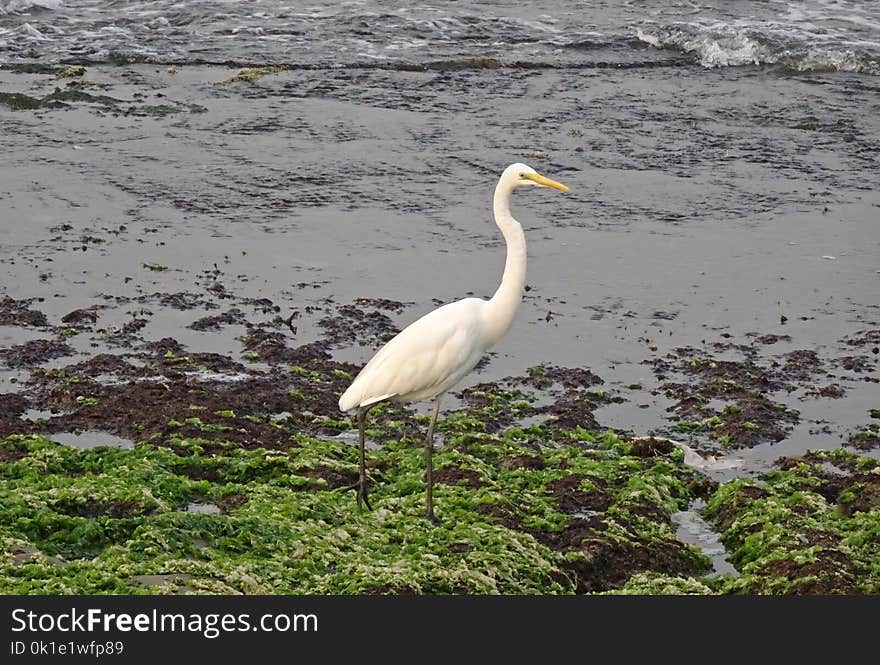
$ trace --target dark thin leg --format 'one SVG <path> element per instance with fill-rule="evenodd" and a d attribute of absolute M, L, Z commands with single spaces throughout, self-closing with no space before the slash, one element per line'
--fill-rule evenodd
<path fill-rule="evenodd" d="M 440 395 L 434 399 L 434 408 L 428 428 L 425 443 L 426 467 L 427 513 L 427 518 L 436 524 L 440 520 L 434 515 L 433 506 L 433 464 L 432 460 L 433 446 L 433 437 L 435 425 L 438 417 L 440 401 Z"/>
<path fill-rule="evenodd" d="M 372 510 L 368 500 L 367 483 L 365 461 L 365 425 L 366 417 L 369 411 L 369 406 L 360 410 L 357 414 L 359 430 L 359 480 L 357 484 L 357 504 L 360 511 L 362 507 L 362 503 L 366 506 L 368 510 Z"/>

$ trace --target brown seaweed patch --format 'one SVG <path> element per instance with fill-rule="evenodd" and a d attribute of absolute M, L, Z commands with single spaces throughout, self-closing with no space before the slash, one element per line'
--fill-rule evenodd
<path fill-rule="evenodd" d="M 324 481 L 330 489 L 336 489 L 348 487 L 357 481 L 357 474 L 355 471 L 341 470 L 324 467 L 317 467 L 300 472 L 303 476 Z"/>
<path fill-rule="evenodd" d="M 63 341 L 39 339 L 5 349 L 0 349 L 0 358 L 9 368 L 34 367 L 53 359 L 74 354 L 75 350 Z"/>
<path fill-rule="evenodd" d="M 836 383 L 832 383 L 824 386 L 816 386 L 808 390 L 808 394 L 817 397 L 833 399 L 838 399 L 843 398 L 846 394 L 846 390 Z"/>
<path fill-rule="evenodd" d="M 503 469 L 524 469 L 541 470 L 545 468 L 545 462 L 540 456 L 534 455 L 528 455 L 523 454 L 519 455 L 514 455 L 501 459 L 498 465 Z"/>
<path fill-rule="evenodd" d="M 854 594 L 860 592 L 854 582 L 856 572 L 850 569 L 851 564 L 848 557 L 837 551 L 829 549 L 822 549 L 817 552 L 813 561 L 801 563 L 788 559 L 780 559 L 769 561 L 760 569 L 758 574 L 772 578 L 784 578 L 794 583 L 789 588 L 789 593 L 804 595 Z"/>
<path fill-rule="evenodd" d="M 94 324 L 99 317 L 95 308 L 88 308 L 86 309 L 79 309 L 71 311 L 62 317 L 62 323 L 72 326 L 88 326 Z"/>
<path fill-rule="evenodd" d="M 569 513 L 574 513 L 590 511 L 595 512 L 603 512 L 608 509 L 613 502 L 613 498 L 609 493 L 597 488 L 586 490 L 581 489 L 581 484 L 585 481 L 595 485 L 599 479 L 582 474 L 572 474 L 548 483 L 548 490 L 554 495 L 561 511 Z"/>
<path fill-rule="evenodd" d="M 645 571 L 656 571 L 671 575 L 690 575 L 693 571 L 693 564 L 685 545 L 677 541 L 658 542 L 648 549 L 632 543 L 587 536 L 579 545 L 571 548 L 582 553 L 583 557 L 568 562 L 565 567 L 575 576 L 577 593 L 588 593 L 605 591 L 622 586 L 634 573 Z"/>
<path fill-rule="evenodd" d="M 631 453 L 636 456 L 641 457 L 653 457 L 666 455 L 674 451 L 676 447 L 673 441 L 665 438 L 645 437 L 640 437 L 631 440 Z"/>
<path fill-rule="evenodd" d="M 823 365 L 816 352 L 812 350 L 795 350 L 784 355 L 778 360 L 773 360 L 772 367 L 786 380 L 803 381 L 808 380 L 821 371 Z"/>
<path fill-rule="evenodd" d="M 388 310 L 400 314 L 406 307 L 416 304 L 412 302 L 403 302 L 382 298 L 374 298 L 358 297 L 354 302 L 358 305 L 364 307 L 370 307 L 377 309 Z"/>
<path fill-rule="evenodd" d="M 0 446 L 0 463 L 10 463 L 15 462 L 28 456 L 28 449 L 23 443 L 15 443 L 11 444 L 7 442 L 2 446 Z"/>
<path fill-rule="evenodd" d="M 454 467 L 444 467 L 435 471 L 433 475 L 434 482 L 439 484 L 456 485 L 461 485 L 472 488 L 477 488 L 486 486 L 486 482 L 475 471 Z"/>
<path fill-rule="evenodd" d="M 727 503 L 723 506 L 714 520 L 720 531 L 726 531 L 738 517 L 740 508 L 749 502 L 769 496 L 769 492 L 761 488 L 754 486 L 744 486 L 739 489 L 734 497 Z"/>
<path fill-rule="evenodd" d="M 880 347 L 880 328 L 873 329 L 859 331 L 847 337 L 844 341 L 847 345 L 857 347 L 863 347 L 867 346 L 874 347 Z"/>
<path fill-rule="evenodd" d="M 241 338 L 247 356 L 273 364 L 307 365 L 311 363 L 330 360 L 330 355 L 322 342 L 315 342 L 293 348 L 287 346 L 287 337 L 282 333 L 261 328 L 254 328 Z"/>
<path fill-rule="evenodd" d="M 880 426 L 876 423 L 871 423 L 851 434 L 848 440 L 848 444 L 860 450 L 868 450 L 880 447 Z"/>
<path fill-rule="evenodd" d="M 41 327 L 48 326 L 48 320 L 44 313 L 29 307 L 33 300 L 16 300 L 10 297 L 3 297 L 0 301 L 0 325 L 25 326 Z"/>
<path fill-rule="evenodd" d="M 246 496 L 238 493 L 234 493 L 215 500 L 214 503 L 224 512 L 230 512 L 243 505 L 248 501 Z"/>
<path fill-rule="evenodd" d="M 329 343 L 336 345 L 348 345 L 354 343 L 366 346 L 372 346 L 387 342 L 400 330 L 387 315 L 377 309 L 368 311 L 353 305 L 341 305 L 334 316 L 326 316 L 318 321 L 318 325 L 324 329 L 326 338 Z"/>
<path fill-rule="evenodd" d="M 129 518 L 151 514 L 155 512 L 155 508 L 141 505 L 133 501 L 111 501 L 107 502 L 89 499 L 85 501 L 65 500 L 58 501 L 53 507 L 57 512 L 73 516 L 92 518 L 103 516 L 114 518 Z"/>
<path fill-rule="evenodd" d="M 237 308 L 233 308 L 219 315 L 209 316 L 202 317 L 187 326 L 188 328 L 199 331 L 215 331 L 226 325 L 244 324 L 246 320 L 243 312 Z"/>

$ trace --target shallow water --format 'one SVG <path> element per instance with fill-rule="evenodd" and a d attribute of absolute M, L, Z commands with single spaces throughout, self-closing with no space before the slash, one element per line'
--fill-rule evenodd
<path fill-rule="evenodd" d="M 20 418 L 24 420 L 38 421 L 39 420 L 46 420 L 58 414 L 52 410 L 44 409 L 27 409 L 21 414 Z"/>
<path fill-rule="evenodd" d="M 100 447 L 105 447 L 129 449 L 134 447 L 134 442 L 130 440 L 106 432 L 95 430 L 83 430 L 85 431 L 54 433 L 48 436 L 50 439 L 60 444 L 76 448 L 84 449 L 88 449 Z"/>
<path fill-rule="evenodd" d="M 187 512 L 203 514 L 218 514 L 221 512 L 220 508 L 216 504 L 208 502 L 191 502 L 187 504 L 186 510 Z"/>
<path fill-rule="evenodd" d="M 699 548 L 706 555 L 712 560 L 713 569 L 709 577 L 725 574 L 737 575 L 739 571 L 727 560 L 727 553 L 718 536 L 700 515 L 699 510 L 705 506 L 704 502 L 697 500 L 687 510 L 674 513 L 671 518 L 677 529 L 676 536 L 681 541 Z"/>
<path fill-rule="evenodd" d="M 848 352 L 847 337 L 878 326 L 880 98 L 878 18 L 869 3 L 597 3 L 589 13 L 572 2 L 552 2 L 538 16 L 483 3 L 479 12 L 463 6 L 353 3 L 294 11 L 277 2 L 227 3 L 219 12 L 196 3 L 21 2 L 0 2 L 0 91 L 45 99 L 57 87 L 90 95 L 33 110 L 13 110 L 0 101 L 5 159 L 0 166 L 0 293 L 17 298 L 38 298 L 54 326 L 70 310 L 100 304 L 94 332 L 71 341 L 80 354 L 115 347 L 118 332 L 133 318 L 143 318 L 142 339 L 178 338 L 194 350 L 240 356 L 242 325 L 204 334 L 185 327 L 229 305 L 208 288 L 218 282 L 237 298 L 270 298 L 282 311 L 247 310 L 258 319 L 301 312 L 290 346 L 321 338 L 320 318 L 358 297 L 382 297 L 413 304 L 390 317 L 401 327 L 443 301 L 493 293 L 503 266 L 503 247 L 490 215 L 494 178 L 507 163 L 520 160 L 569 185 L 573 193 L 517 192 L 513 212 L 525 227 L 529 244 L 529 289 L 515 324 L 481 373 L 470 376 L 462 386 L 515 374 L 542 362 L 590 368 L 629 401 L 599 410 L 600 423 L 644 434 L 664 426 L 670 401 L 655 392 L 661 382 L 646 363 L 684 345 L 704 348 L 720 339 L 750 345 L 754 333 L 790 334 L 791 342 L 757 350 L 765 360 L 785 350 L 814 349 L 827 361 Z M 846 397 L 830 401 L 795 393 L 783 398 L 804 413 L 803 423 L 782 443 L 746 451 L 744 473 L 763 469 L 780 455 L 839 446 L 876 404 L 877 363 L 867 373 L 838 372 Z M 86 63 L 88 87 L 73 88 L 53 73 L 29 73 L 24 63 Z M 288 67 L 251 83 L 222 84 L 244 62 Z M 338 358 L 363 363 L 374 349 L 352 344 L 334 350 Z M 197 293 L 193 310 L 177 308 L 161 294 Z"/>

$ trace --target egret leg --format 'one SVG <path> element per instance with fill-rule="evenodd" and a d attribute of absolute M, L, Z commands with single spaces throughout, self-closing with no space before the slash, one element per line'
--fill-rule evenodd
<path fill-rule="evenodd" d="M 360 410 L 357 414 L 359 430 L 359 480 L 357 484 L 357 504 L 360 511 L 362 507 L 362 503 L 366 506 L 368 510 L 372 510 L 368 500 L 367 482 L 365 460 L 365 424 L 367 415 L 369 411 L 369 407 Z"/>
<path fill-rule="evenodd" d="M 435 425 L 439 414 L 440 396 L 438 395 L 434 400 L 433 410 L 430 422 L 428 428 L 425 443 L 426 467 L 426 485 L 427 515 L 428 519 L 435 523 L 440 521 L 435 515 L 433 509 L 433 464 L 432 460 L 433 448 L 433 437 Z"/>

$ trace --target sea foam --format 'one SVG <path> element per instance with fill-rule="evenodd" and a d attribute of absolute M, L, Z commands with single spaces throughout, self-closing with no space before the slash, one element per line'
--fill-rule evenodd
<path fill-rule="evenodd" d="M 636 39 L 655 48 L 678 50 L 695 55 L 702 66 L 708 68 L 754 65 L 780 65 L 794 70 L 807 72 L 842 71 L 879 75 L 880 71 L 880 44 L 863 41 L 836 40 L 828 36 L 792 30 L 790 26 L 777 26 L 770 24 L 759 26 L 738 26 L 722 24 L 703 25 L 690 23 L 668 27 L 648 26 L 636 28 Z"/>

